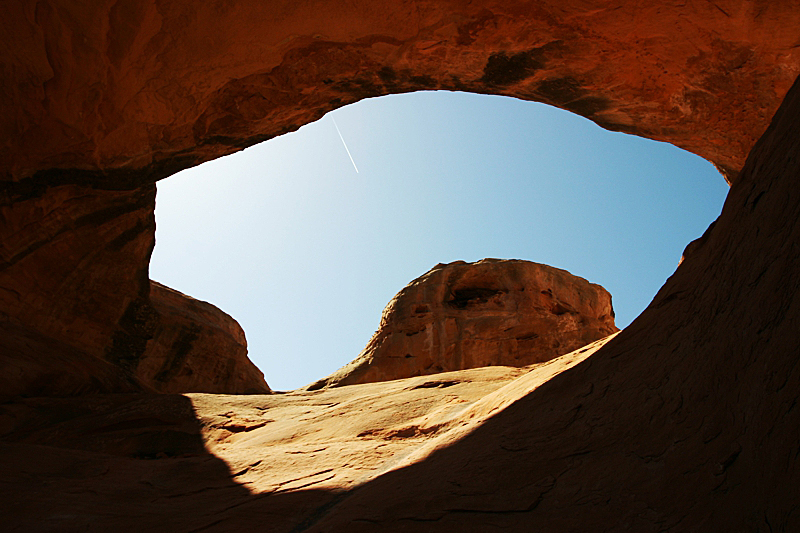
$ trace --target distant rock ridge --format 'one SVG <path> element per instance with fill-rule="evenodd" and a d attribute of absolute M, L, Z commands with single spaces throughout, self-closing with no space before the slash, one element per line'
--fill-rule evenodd
<path fill-rule="evenodd" d="M 329 376 L 307 386 L 308 390 L 397 379 L 480 367 L 497 365 L 517 367 L 544 362 L 582 347 L 617 331 L 610 294 L 602 287 L 561 269 L 523 260 L 485 259 L 474 263 L 460 261 L 437 265 L 402 289 L 385 307 L 378 330 L 357 358 Z"/>

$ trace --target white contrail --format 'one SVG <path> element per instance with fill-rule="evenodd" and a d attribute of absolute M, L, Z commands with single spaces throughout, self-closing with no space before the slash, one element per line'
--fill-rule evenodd
<path fill-rule="evenodd" d="M 359 173 L 358 169 L 349 150 L 341 133 L 333 117 L 331 117 L 334 124 L 347 153 L 353 165 L 356 172 L 357 173 Z"/>

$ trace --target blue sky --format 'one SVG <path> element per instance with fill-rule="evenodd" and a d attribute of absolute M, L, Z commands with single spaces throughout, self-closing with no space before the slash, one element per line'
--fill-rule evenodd
<path fill-rule="evenodd" d="M 156 245 L 151 264 L 151 278 L 199 299 L 209 301 L 237 319 L 246 332 L 250 355 L 274 390 L 289 390 L 317 380 L 355 358 L 378 326 L 381 311 L 394 294 L 437 263 L 458 260 L 474 261 L 487 257 L 525 259 L 563 268 L 611 291 L 619 328 L 628 325 L 646 306 L 677 265 L 684 247 L 718 216 L 729 187 L 709 162 L 673 146 L 602 129 L 588 120 L 553 107 L 509 98 L 439 91 L 369 99 L 337 110 L 295 132 L 172 176 L 158 184 Z M 355 171 L 334 125 L 334 118 L 360 172 Z"/>

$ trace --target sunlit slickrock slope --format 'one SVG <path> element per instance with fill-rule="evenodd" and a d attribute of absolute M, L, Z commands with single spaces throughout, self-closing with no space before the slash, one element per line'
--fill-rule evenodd
<path fill-rule="evenodd" d="M 529 368 L 491 367 L 308 392 L 238 396 L 211 394 L 167 395 L 106 395 L 80 398 L 20 400 L 0 407 L 0 453 L 0 495 L 7 501 L 15 500 L 15 494 L 25 494 L 24 501 L 4 512 L 4 524 L 15 531 L 189 531 L 197 529 L 216 531 L 262 528 L 277 532 L 292 531 L 376 477 L 426 454 L 427 449 L 480 426 L 493 412 L 590 356 L 606 339 L 573 353 Z"/>

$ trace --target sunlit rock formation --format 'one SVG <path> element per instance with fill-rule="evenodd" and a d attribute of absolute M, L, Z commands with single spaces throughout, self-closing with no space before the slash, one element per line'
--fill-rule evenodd
<path fill-rule="evenodd" d="M 456 262 L 438 265 L 412 282 L 392 299 L 384 310 L 379 329 L 356 359 L 330 376 L 308 386 L 309 391 L 326 386 L 338 386 L 389 380 L 486 366 L 501 365 L 518 367 L 550 360 L 616 332 L 610 294 L 600 286 L 560 269 L 527 261 L 486 259 L 475 263 Z"/>

